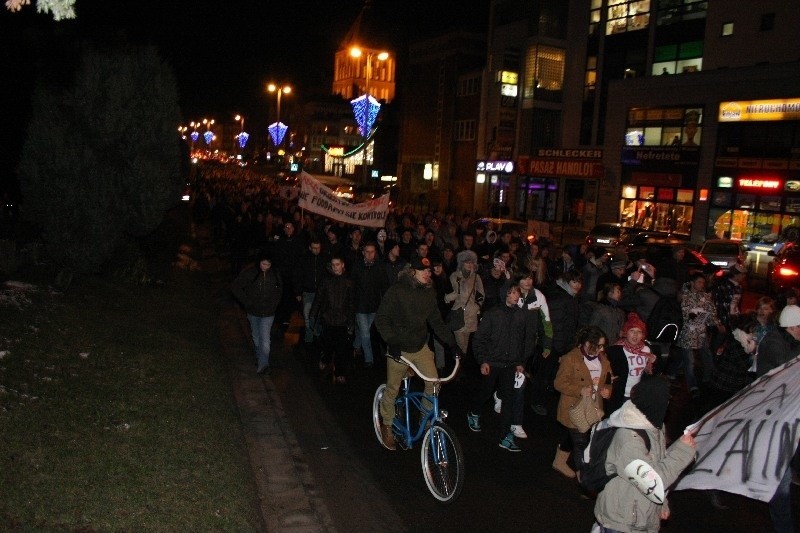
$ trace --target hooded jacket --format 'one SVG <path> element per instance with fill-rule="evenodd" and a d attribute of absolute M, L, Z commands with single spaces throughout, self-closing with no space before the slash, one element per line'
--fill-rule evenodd
<path fill-rule="evenodd" d="M 234 296 L 244 307 L 247 314 L 259 317 L 266 317 L 273 316 L 281 298 L 283 286 L 282 279 L 278 271 L 271 267 L 265 272 L 261 272 L 258 263 L 242 271 L 232 284 L 231 289 Z"/>
<path fill-rule="evenodd" d="M 399 276 L 398 282 L 391 286 L 382 299 L 375 318 L 376 328 L 389 347 L 390 353 L 398 350 L 409 353 L 415 353 L 421 350 L 427 342 L 429 324 L 437 337 L 451 348 L 455 348 L 456 344 L 454 336 L 442 319 L 436 300 L 436 295 L 432 285 L 424 285 L 415 280 L 413 269 L 405 269 Z"/>
<path fill-rule="evenodd" d="M 635 460 L 640 459 L 647 463 L 661 478 L 665 488 L 673 484 L 684 469 L 694 460 L 696 450 L 678 439 L 666 450 L 664 430 L 655 428 L 640 410 L 629 400 L 618 410 L 613 413 L 608 421 L 609 426 L 621 428 L 641 429 L 647 432 L 650 442 L 650 451 L 642 439 L 635 431 L 618 430 L 614 435 L 606 456 L 606 473 L 611 474 L 622 473 L 610 480 L 599 494 L 595 506 L 594 513 L 598 523 L 607 528 L 625 532 L 639 531 L 658 532 L 660 528 L 660 513 L 662 509 L 668 509 L 666 498 L 661 506 L 651 501 L 632 483 L 626 479 L 624 472 L 625 467 Z"/>

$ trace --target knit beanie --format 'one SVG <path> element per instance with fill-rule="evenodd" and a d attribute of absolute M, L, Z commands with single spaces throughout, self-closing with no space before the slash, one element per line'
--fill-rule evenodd
<path fill-rule="evenodd" d="M 646 338 L 647 334 L 647 327 L 638 314 L 634 312 L 630 312 L 627 317 L 621 329 L 621 336 L 625 336 L 630 329 L 636 328 L 641 330 L 644 337 Z"/>
<path fill-rule="evenodd" d="M 647 374 L 643 374 L 639 383 L 632 388 L 631 395 L 631 401 L 637 408 L 656 428 L 661 428 L 666 415 L 670 397 L 670 387 L 668 382 L 660 376 L 652 376 Z"/>

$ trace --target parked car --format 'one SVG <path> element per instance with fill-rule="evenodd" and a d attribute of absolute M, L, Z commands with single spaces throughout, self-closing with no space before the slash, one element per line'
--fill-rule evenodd
<path fill-rule="evenodd" d="M 689 246 L 689 235 L 669 232 L 644 230 L 629 230 L 621 239 L 620 243 L 630 247 L 648 244 L 681 244 L 686 247 Z"/>
<path fill-rule="evenodd" d="M 622 238 L 631 228 L 623 226 L 619 223 L 601 223 L 594 226 L 586 238 L 586 243 L 591 247 L 599 247 L 610 250 L 617 246 L 620 242 Z"/>
<path fill-rule="evenodd" d="M 686 250 L 684 261 L 687 266 L 688 273 L 702 272 L 704 274 L 722 275 L 724 272 L 721 267 L 712 263 L 700 253 L 688 246 L 688 242 L 684 242 L 670 243 L 647 243 L 628 246 L 629 258 L 633 261 L 643 258 L 656 267 L 656 277 L 658 277 L 658 270 L 661 265 L 672 259 L 675 249 L 681 247 Z"/>
<path fill-rule="evenodd" d="M 773 257 L 767 268 L 767 282 L 770 293 L 774 294 L 786 288 L 793 287 L 800 287 L 800 245 L 793 242 L 787 242 L 777 251 L 769 251 L 768 255 Z"/>
<path fill-rule="evenodd" d="M 714 264 L 726 270 L 737 263 L 744 265 L 750 273 L 750 267 L 747 248 L 741 241 L 732 239 L 707 239 L 703 244 L 699 250 L 702 255 Z"/>

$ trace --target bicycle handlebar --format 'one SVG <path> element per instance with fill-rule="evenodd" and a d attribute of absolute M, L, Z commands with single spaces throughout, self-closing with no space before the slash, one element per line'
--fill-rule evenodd
<path fill-rule="evenodd" d="M 461 356 L 455 355 L 454 358 L 456 363 L 450 375 L 445 378 L 440 378 L 438 377 L 432 378 L 423 374 L 420 369 L 404 356 L 400 354 L 399 359 L 408 366 L 422 379 L 427 382 L 431 382 L 446 383 L 454 379 L 459 369 L 461 361 Z"/>

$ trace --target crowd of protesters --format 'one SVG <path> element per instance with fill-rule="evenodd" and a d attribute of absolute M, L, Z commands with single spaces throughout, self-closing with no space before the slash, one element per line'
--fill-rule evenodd
<path fill-rule="evenodd" d="M 482 431 L 481 416 L 491 397 L 502 419 L 499 447 L 512 452 L 521 451 L 514 439 L 527 437 L 523 427 L 524 389 L 527 380 L 531 409 L 539 416 L 554 415 L 564 427 L 564 438 L 556 451 L 553 468 L 571 479 L 580 474 L 589 432 L 580 432 L 570 420 L 569 409 L 588 395 L 615 420 L 637 420 L 659 440 L 666 406 L 663 388 L 685 381 L 698 415 L 714 408 L 761 375 L 800 354 L 800 309 L 795 291 L 760 300 L 756 310 L 741 309 L 747 271 L 738 264 L 726 271 L 688 272 L 680 249 L 664 264 L 651 264 L 643 257 L 630 257 L 622 247 L 609 252 L 576 244 L 563 245 L 498 227 L 473 215 L 392 209 L 381 228 L 355 227 L 300 210 L 289 186 L 226 167 L 207 167 L 197 181 L 193 203 L 196 220 L 210 220 L 216 237 L 229 243 L 236 293 L 251 320 L 259 372 L 269 372 L 269 347 L 263 315 L 272 311 L 276 332 L 285 331 L 293 312 L 303 316 L 305 347 L 318 357 L 320 371 L 330 372 L 335 383 L 344 384 L 358 367 L 368 371 L 386 351 L 425 357 L 425 368 L 443 370 L 449 353 L 466 354 L 466 371 L 482 375 L 482 384 L 469 411 L 467 426 L 474 432 Z M 607 496 L 597 502 L 599 526 L 609 531 L 657 530 L 658 517 L 668 516 L 667 506 L 652 511 L 647 523 L 627 523 L 612 510 L 619 502 Z M 392 337 L 400 321 L 424 288 L 426 313 L 437 312 L 436 319 L 415 317 L 413 332 L 426 346 Z M 776 531 L 792 531 L 788 492 L 792 468 L 769 506 Z M 691 438 L 675 441 L 685 459 L 695 444 Z M 394 450 L 390 423 L 384 419 L 384 445 Z M 384 303 L 387 292 L 398 283 L 404 286 L 392 292 L 392 304 Z M 659 472 L 666 479 L 676 479 L 677 471 Z M 254 258 L 260 259 L 253 268 L 241 269 Z M 712 504 L 725 507 L 714 492 Z M 660 443 L 660 456 L 671 453 Z M 437 302 L 429 310 L 428 296 Z M 256 298 L 273 298 L 268 305 Z"/>

